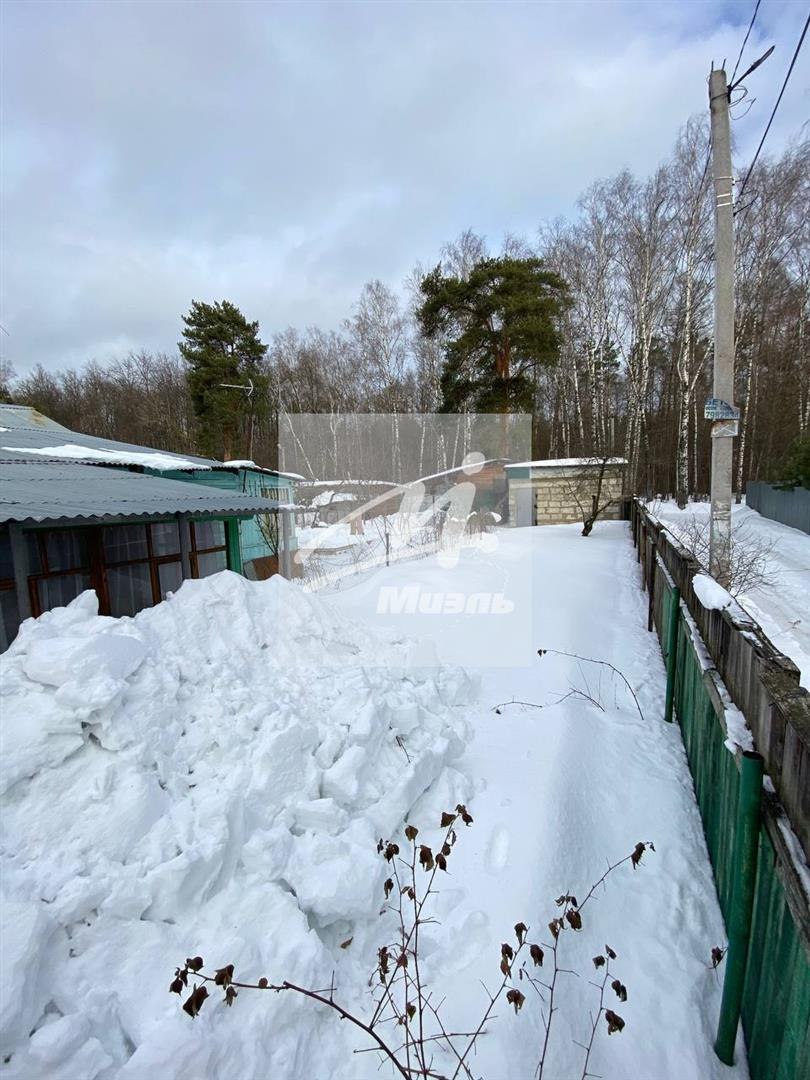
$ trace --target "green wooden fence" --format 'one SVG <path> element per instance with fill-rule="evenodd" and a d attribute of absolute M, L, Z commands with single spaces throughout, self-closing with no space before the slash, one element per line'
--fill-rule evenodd
<path fill-rule="evenodd" d="M 810 918 L 808 900 L 796 863 L 802 858 L 798 843 L 782 828 L 787 819 L 774 793 L 769 795 L 766 784 L 759 835 L 753 913 L 747 947 L 743 952 L 742 1019 L 752 1080 L 810 1080 Z M 663 535 L 649 536 L 643 509 L 636 503 L 631 520 L 650 602 L 651 624 L 658 634 L 664 656 L 668 658 L 675 643 L 674 711 L 682 732 L 715 877 L 720 905 L 728 928 L 735 884 L 740 878 L 735 858 L 740 785 L 739 756 L 726 748 L 725 707 L 730 699 L 703 639 L 656 547 L 668 541 Z M 673 626 L 678 642 L 670 641 Z M 677 602 L 677 618 L 670 617 Z"/>

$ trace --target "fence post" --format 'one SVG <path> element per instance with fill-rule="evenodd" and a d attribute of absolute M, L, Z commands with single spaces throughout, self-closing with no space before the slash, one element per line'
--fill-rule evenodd
<path fill-rule="evenodd" d="M 728 930 L 729 941 L 726 959 L 726 967 L 715 1051 L 723 1064 L 732 1065 L 734 1060 L 734 1049 L 741 1008 L 748 954 L 757 867 L 763 770 L 763 757 L 755 751 L 743 751 L 741 763 L 733 868 L 734 878 Z"/>
<path fill-rule="evenodd" d="M 291 539 L 290 534 L 289 511 L 284 508 L 280 509 L 281 519 L 281 548 L 279 562 L 279 571 L 282 576 L 291 580 L 292 574 L 290 551 Z"/>
<path fill-rule="evenodd" d="M 657 545 L 654 537 L 650 533 L 649 542 L 649 562 L 648 599 L 648 631 L 654 631 L 654 626 L 655 585 L 656 575 L 656 561 Z"/>
<path fill-rule="evenodd" d="M 675 681 L 677 668 L 677 659 L 679 624 L 680 602 L 680 591 L 678 587 L 673 585 L 669 595 L 671 600 L 668 624 L 667 676 L 665 706 L 665 721 L 672 723 Z"/>

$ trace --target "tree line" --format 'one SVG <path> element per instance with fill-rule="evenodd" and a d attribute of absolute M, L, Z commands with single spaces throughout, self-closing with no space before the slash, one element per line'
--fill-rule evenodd
<path fill-rule="evenodd" d="M 543 224 L 534 238 L 506 236 L 496 251 L 471 229 L 443 246 L 437 266 L 416 265 L 398 292 L 377 279 L 368 283 L 339 329 L 286 328 L 262 342 L 259 327 L 228 302 L 194 302 L 183 320 L 177 354 L 132 353 L 124 358 L 54 373 L 40 367 L 19 378 L 7 367 L 0 374 L 3 399 L 32 405 L 58 422 L 96 435 L 218 457 L 251 457 L 260 464 L 277 465 L 279 430 L 294 414 L 449 413 L 521 411 L 532 413 L 532 452 L 536 457 L 623 456 L 629 460 L 630 485 L 639 492 L 702 493 L 709 488 L 710 438 L 702 404 L 711 393 L 712 331 L 712 193 L 706 125 L 695 119 L 683 128 L 669 158 L 645 179 L 626 171 L 592 185 L 580 198 L 575 215 Z M 775 159 L 758 162 L 737 212 L 736 403 L 741 409 L 740 437 L 735 441 L 735 483 L 739 493 L 749 479 L 776 479 L 793 442 L 810 434 L 810 141 L 802 137 Z M 397 449 L 379 468 L 396 481 Z"/>

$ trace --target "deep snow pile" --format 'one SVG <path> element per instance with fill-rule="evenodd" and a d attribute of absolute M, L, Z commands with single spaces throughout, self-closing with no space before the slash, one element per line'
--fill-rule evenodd
<path fill-rule="evenodd" d="M 328 1038 L 317 1038 L 329 1016 L 297 1000 L 240 1000 L 240 1016 L 218 1007 L 198 1023 L 190 1022 L 167 992 L 173 965 L 195 951 L 249 975 L 290 978 L 312 986 L 327 986 L 333 970 L 346 983 L 361 987 L 366 957 L 339 950 L 339 943 L 354 933 L 359 943 L 378 914 L 382 868 L 373 848 L 377 837 L 391 835 L 420 797 L 465 795 L 463 779 L 449 766 L 467 742 L 462 706 L 475 696 L 474 682 L 457 667 L 414 668 L 411 648 L 400 636 L 355 625 L 279 577 L 257 584 L 226 572 L 203 581 L 189 581 L 168 601 L 129 620 L 98 617 L 92 592 L 26 625 L 2 661 L 2 997 L 0 1037 L 4 1077 L 185 1077 L 193 1055 L 194 1075 L 282 1076 L 289 1078 L 331 1075 L 352 1056 L 343 1026 L 330 1024 Z"/>

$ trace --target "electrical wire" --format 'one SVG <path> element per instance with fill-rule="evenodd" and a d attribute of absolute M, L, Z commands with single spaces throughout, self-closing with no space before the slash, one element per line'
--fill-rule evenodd
<path fill-rule="evenodd" d="M 738 200 L 741 200 L 775 117 L 804 41 L 810 22 L 810 13 L 808 15 L 777 99 L 753 159 L 748 169 L 740 189 Z"/>
<path fill-rule="evenodd" d="M 744 38 L 731 78 L 730 83 L 733 83 L 747 43 L 756 19 L 758 11 L 760 6 L 761 0 L 756 0 L 756 4 L 754 10 L 749 26 Z"/>

